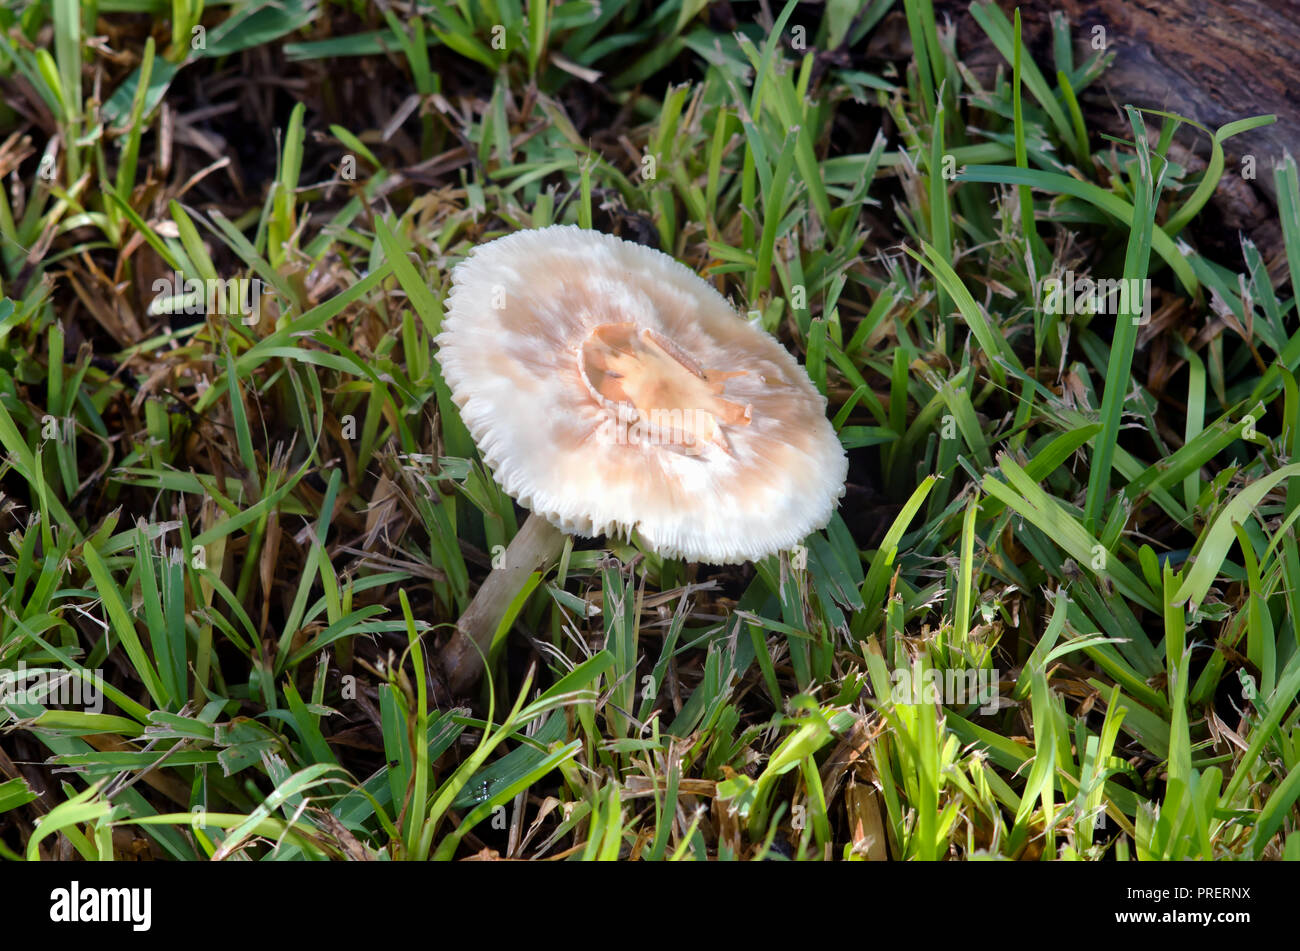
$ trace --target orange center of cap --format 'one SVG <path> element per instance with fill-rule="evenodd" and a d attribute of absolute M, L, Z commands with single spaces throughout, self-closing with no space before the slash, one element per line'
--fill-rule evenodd
<path fill-rule="evenodd" d="M 688 453 L 699 452 L 705 442 L 727 449 L 722 425 L 749 425 L 750 407 L 722 398 L 725 380 L 745 373 L 703 370 L 667 337 L 632 323 L 612 323 L 596 326 L 579 351 L 579 369 L 590 391 L 602 404 L 618 412 L 616 439 L 621 442 L 648 442 L 685 449 Z"/>

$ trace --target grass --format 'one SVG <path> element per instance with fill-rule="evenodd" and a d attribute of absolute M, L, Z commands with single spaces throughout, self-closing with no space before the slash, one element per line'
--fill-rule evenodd
<path fill-rule="evenodd" d="M 1215 131 L 1177 114 L 1128 107 L 1128 141 L 1089 131 L 1077 97 L 1104 72 L 1105 55 L 1077 62 L 1070 24 L 1054 17 L 1050 66 L 1023 43 L 1019 17 L 980 2 L 970 12 L 1005 65 L 983 79 L 969 70 L 928 2 L 882 0 L 766 8 L 630 0 L 395 5 L 51 0 L 0 11 L 0 445 L 0 670 L 23 669 L 57 690 L 102 683 L 102 705 L 31 692 L 0 701 L 0 854 L 9 859 L 457 859 L 475 855 L 559 859 L 1300 859 L 1300 758 L 1300 384 L 1300 183 L 1290 155 L 1275 170 L 1282 244 L 1225 254 L 1200 217 L 1229 166 L 1222 143 L 1272 118 L 1246 116 Z M 431 660 L 523 515 L 492 481 L 456 413 L 433 352 L 452 266 L 480 241 L 557 221 L 599 227 L 660 247 L 702 273 L 803 361 L 851 458 L 849 491 L 836 517 L 797 550 L 737 568 L 685 565 L 616 539 L 581 540 L 516 595 L 480 694 L 449 697 Z M 1042 282 L 1066 272 L 1152 284 L 1151 314 L 1130 299 L 1111 314 L 1048 308 Z M 866 43 L 889 17 L 905 26 L 912 48 L 869 58 Z M 205 283 L 260 280 L 258 320 Z M 1169 157 L 1174 138 L 1210 149 L 1198 174 Z M 948 688 L 981 679 L 996 686 L 990 704 Z M 900 695 L 899 681 L 948 687 Z"/>

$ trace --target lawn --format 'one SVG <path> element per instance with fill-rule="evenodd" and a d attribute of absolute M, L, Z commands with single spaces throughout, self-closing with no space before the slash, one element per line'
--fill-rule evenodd
<path fill-rule="evenodd" d="M 977 1 L 969 11 L 999 64 L 978 71 L 929 0 L 757 3 L 696 0 L 233 0 L 18 0 L 0 13 L 0 856 L 9 859 L 1073 860 L 1300 859 L 1300 315 L 1300 180 L 1291 154 L 1239 160 L 1233 138 L 1274 121 L 1249 109 L 1225 127 L 1121 103 L 1126 135 L 1104 134 L 1080 102 L 1114 55 L 1088 31 L 1054 17 L 1050 42 L 1029 44 L 1014 6 Z M 497 617 L 482 679 L 455 684 L 443 664 L 457 625 L 529 515 L 496 483 L 444 380 L 438 345 L 455 266 L 490 240 L 555 223 L 602 231 L 665 253 L 697 273 L 802 366 L 849 461 L 846 491 L 826 526 L 760 561 L 716 566 L 660 555 L 639 536 L 567 536 L 558 557 L 488 590 Z M 1226 182 L 1257 174 L 1276 183 L 1275 240 L 1221 234 L 1205 217 Z"/>

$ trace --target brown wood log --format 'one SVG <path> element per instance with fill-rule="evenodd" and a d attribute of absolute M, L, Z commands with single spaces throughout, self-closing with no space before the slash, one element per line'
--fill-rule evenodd
<path fill-rule="evenodd" d="M 1107 47 L 1116 57 L 1101 79 L 1082 94 L 1081 101 L 1089 127 L 1131 138 L 1131 131 L 1121 112 L 1124 104 L 1165 109 L 1192 118 L 1213 130 L 1233 120 L 1259 114 L 1276 113 L 1277 123 L 1233 137 L 1225 143 L 1226 171 L 1212 204 L 1224 228 L 1255 233 L 1264 245 L 1276 241 L 1274 167 L 1288 151 L 1300 157 L 1300 0 L 1027 0 L 996 0 L 1009 19 L 1020 8 L 1026 42 L 1046 76 L 1052 76 L 1050 13 L 1059 9 L 1067 17 L 1073 34 L 1076 64 L 1091 56 L 1094 27 L 1104 27 Z M 1005 63 L 970 15 L 967 0 L 936 0 L 936 14 L 941 24 L 949 18 L 958 28 L 958 50 L 979 76 Z M 1208 137 L 1180 134 L 1177 141 L 1208 158 Z M 1243 156 L 1254 156 L 1256 178 L 1243 178 Z"/>

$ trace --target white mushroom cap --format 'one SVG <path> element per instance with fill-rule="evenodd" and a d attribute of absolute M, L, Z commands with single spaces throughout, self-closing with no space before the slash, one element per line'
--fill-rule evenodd
<path fill-rule="evenodd" d="M 476 248 L 454 271 L 437 353 L 446 382 L 485 461 L 508 494 L 564 531 L 586 536 L 636 533 L 647 546 L 663 556 L 719 564 L 756 560 L 793 545 L 827 523 L 845 489 L 847 455 L 825 415 L 826 403 L 796 360 L 775 338 L 741 318 L 707 282 L 666 254 L 605 234 L 567 225 L 514 233 Z"/>

